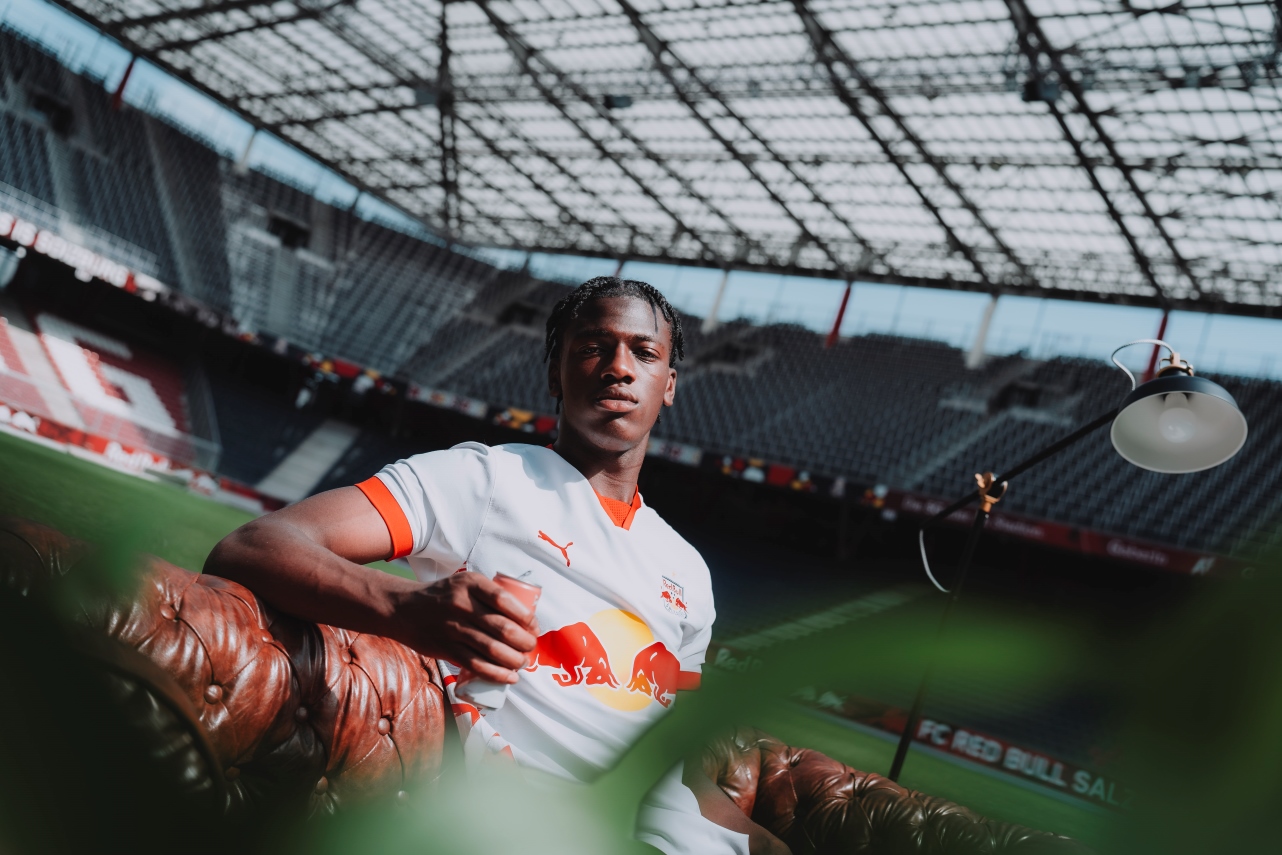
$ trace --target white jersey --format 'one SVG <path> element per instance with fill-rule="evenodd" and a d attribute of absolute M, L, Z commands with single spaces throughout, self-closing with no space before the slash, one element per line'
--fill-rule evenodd
<path fill-rule="evenodd" d="M 611 766 L 672 704 L 678 690 L 697 686 L 715 615 L 709 572 L 699 554 L 636 495 L 631 506 L 599 497 L 585 477 L 552 449 L 520 444 L 494 446 L 466 443 L 451 449 L 418 455 L 388 466 L 360 486 L 386 521 L 397 556 L 406 556 L 419 580 L 432 582 L 465 568 L 491 577 L 500 572 L 542 586 L 536 612 L 541 634 L 531 663 L 509 689 L 504 707 L 482 715 L 447 687 L 469 760 L 505 753 L 524 765 L 578 780 L 589 780 Z"/>

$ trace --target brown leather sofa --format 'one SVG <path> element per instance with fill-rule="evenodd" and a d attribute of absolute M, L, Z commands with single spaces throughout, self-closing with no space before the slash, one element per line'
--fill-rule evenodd
<path fill-rule="evenodd" d="M 84 650 L 110 682 L 115 700 L 145 712 L 134 719 L 154 735 L 174 785 L 225 815 L 246 815 L 265 805 L 293 804 L 313 812 L 331 812 L 348 804 L 388 799 L 435 784 L 441 776 L 452 727 L 436 663 L 391 640 L 302 621 L 274 611 L 237 583 L 193 573 L 148 556 L 132 592 L 73 598 Z M 991 822 L 956 804 L 908 790 L 881 777 L 855 770 L 814 751 L 790 747 L 759 731 L 743 728 L 710 744 L 702 755 L 704 771 L 754 820 L 788 843 L 795 855 L 816 853 L 1068 855 L 1090 851 L 1071 840 L 1009 824 Z M 43 525 L 13 518 L 0 518 L 0 587 L 34 599 L 46 598 L 76 566 L 93 561 L 91 548 Z"/>
<path fill-rule="evenodd" d="M 171 739 L 181 733 L 190 744 L 182 749 L 169 745 L 163 751 L 182 755 L 182 785 L 194 793 L 209 793 L 231 814 L 262 803 L 308 803 L 312 811 L 332 811 L 346 802 L 376 799 L 431 785 L 441 774 L 447 724 L 452 727 L 435 662 L 392 640 L 298 620 L 271 609 L 241 585 L 220 578 L 196 574 L 154 557 L 146 557 L 130 594 L 80 598 L 76 605 L 78 623 L 91 630 L 87 652 L 109 671 L 122 692 L 147 694 L 164 717 Z M 45 526 L 22 519 L 0 519 L 0 582 L 28 596 L 39 596 L 93 555 L 89 547 Z"/>
<path fill-rule="evenodd" d="M 849 855 L 854 852 L 881 855 L 988 855 L 1084 855 L 1092 850 L 1071 839 L 1013 824 L 991 821 L 953 802 L 906 789 L 884 777 L 856 770 L 818 752 L 787 745 L 761 731 L 744 727 L 711 742 L 702 755 L 703 771 L 722 788 L 746 815 L 784 841 L 795 855 Z"/>

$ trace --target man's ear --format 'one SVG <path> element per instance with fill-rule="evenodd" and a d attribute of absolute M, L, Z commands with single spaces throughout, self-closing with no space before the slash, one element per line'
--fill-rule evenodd
<path fill-rule="evenodd" d="M 552 397 L 557 398 L 563 397 L 560 375 L 559 371 L 560 365 L 560 361 L 559 357 L 549 360 L 547 372 L 548 388 L 549 393 Z"/>
<path fill-rule="evenodd" d="M 675 368 L 670 368 L 667 382 L 663 398 L 663 402 L 665 406 L 671 407 L 674 402 L 677 377 L 677 373 Z"/>

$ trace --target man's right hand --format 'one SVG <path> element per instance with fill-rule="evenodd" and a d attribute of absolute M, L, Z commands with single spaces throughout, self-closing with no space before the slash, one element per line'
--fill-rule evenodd
<path fill-rule="evenodd" d="M 322 493 L 248 523 L 221 540 L 207 559 L 203 571 L 239 582 L 282 611 L 304 619 L 395 639 L 425 654 L 450 661 L 488 680 L 514 683 L 527 653 L 535 647 L 537 630 L 533 614 L 516 599 L 482 574 L 463 571 L 430 585 L 362 566 L 392 553 L 391 537 L 382 518 L 359 488 L 347 487 Z"/>
<path fill-rule="evenodd" d="M 520 669 L 526 665 L 526 654 L 534 649 L 537 639 L 537 624 L 533 612 L 487 577 L 475 572 L 458 572 L 442 580 L 405 593 L 396 598 L 394 625 L 395 637 L 424 654 L 452 662 L 481 678 L 497 682 L 516 683 Z"/>

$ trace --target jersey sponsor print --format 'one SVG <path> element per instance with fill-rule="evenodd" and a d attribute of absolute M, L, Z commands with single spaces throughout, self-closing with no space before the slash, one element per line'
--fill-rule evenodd
<path fill-rule="evenodd" d="M 599 611 L 588 619 L 540 634 L 525 671 L 548 671 L 553 682 L 562 687 L 584 684 L 594 699 L 614 709 L 626 711 L 641 710 L 654 701 L 667 708 L 681 683 L 679 659 L 660 641 L 655 639 L 648 626 L 636 615 L 617 609 Z"/>

